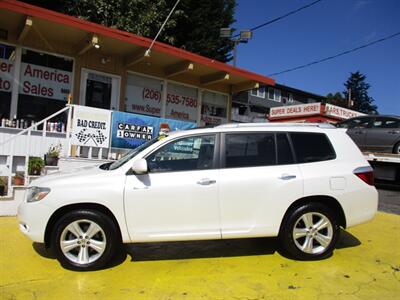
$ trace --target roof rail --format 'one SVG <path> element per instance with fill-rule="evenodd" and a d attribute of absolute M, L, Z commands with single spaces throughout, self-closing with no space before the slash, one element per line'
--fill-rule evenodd
<path fill-rule="evenodd" d="M 258 127 L 256 128 L 265 127 L 317 127 L 321 128 L 330 129 L 337 128 L 333 125 L 328 123 L 309 123 L 279 122 L 267 122 L 263 123 L 230 123 L 216 126 L 215 128 L 245 128 Z"/>

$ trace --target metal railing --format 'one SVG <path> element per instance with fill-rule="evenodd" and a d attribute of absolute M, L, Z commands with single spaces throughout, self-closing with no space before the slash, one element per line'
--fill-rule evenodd
<path fill-rule="evenodd" d="M 15 142 L 18 138 L 22 136 L 26 136 L 24 155 L 25 160 L 25 164 L 23 173 L 24 181 L 25 179 L 24 185 L 28 184 L 27 183 L 28 175 L 28 168 L 30 153 L 32 132 L 37 132 L 39 126 L 43 126 L 41 131 L 42 141 L 44 142 L 48 134 L 53 134 L 54 132 L 47 130 L 49 120 L 60 115 L 67 111 L 68 115 L 66 125 L 66 137 L 67 141 L 69 141 L 70 132 L 71 128 L 72 109 L 72 105 L 67 105 L 66 107 L 56 112 L 42 120 L 19 132 L 13 135 L 8 139 L 0 143 L 0 149 L 6 145 L 10 144 L 9 153 L 7 156 L 7 165 L 8 169 L 7 180 L 8 183 L 7 196 L 10 196 L 12 193 L 12 182 L 13 168 L 15 149 Z M 70 147 L 68 142 L 68 149 Z"/>

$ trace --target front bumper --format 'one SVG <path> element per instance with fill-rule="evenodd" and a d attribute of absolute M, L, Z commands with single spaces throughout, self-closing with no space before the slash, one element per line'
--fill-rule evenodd
<path fill-rule="evenodd" d="M 40 201 L 29 203 L 23 202 L 19 205 L 18 210 L 18 215 L 19 227 L 20 231 L 28 237 L 35 242 L 42 243 L 44 242 L 45 230 L 49 219 L 53 212 L 53 208 L 42 203 Z"/>

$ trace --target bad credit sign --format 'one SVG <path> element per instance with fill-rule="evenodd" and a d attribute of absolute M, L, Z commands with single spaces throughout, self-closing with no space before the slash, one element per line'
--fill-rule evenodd
<path fill-rule="evenodd" d="M 111 115 L 111 111 L 102 109 L 94 108 L 83 106 L 73 106 L 74 110 L 73 111 L 72 127 L 71 142 L 72 145 L 85 146 L 99 147 L 104 148 L 108 148 L 110 143 L 110 131 Z"/>
<path fill-rule="evenodd" d="M 319 114 L 321 111 L 321 103 L 310 103 L 312 104 L 297 105 L 278 107 L 271 108 L 269 117 L 270 119 L 286 117 L 302 116 L 306 115 L 310 115 Z"/>

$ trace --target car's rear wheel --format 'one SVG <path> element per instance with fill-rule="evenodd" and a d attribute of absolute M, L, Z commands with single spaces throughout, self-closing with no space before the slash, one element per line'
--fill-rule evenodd
<path fill-rule="evenodd" d="M 288 212 L 282 225 L 279 239 L 282 246 L 289 255 L 297 259 L 304 260 L 322 259 L 331 255 L 336 243 L 339 231 L 339 227 L 334 213 L 328 207 L 318 203 L 309 203 L 300 206 Z"/>
<path fill-rule="evenodd" d="M 91 210 L 78 210 L 70 212 L 62 217 L 55 225 L 52 237 L 52 246 L 55 251 L 56 256 L 60 263 L 66 268 L 74 270 L 94 270 L 102 268 L 113 258 L 120 243 L 119 236 L 116 226 L 108 216 L 100 212 Z"/>

